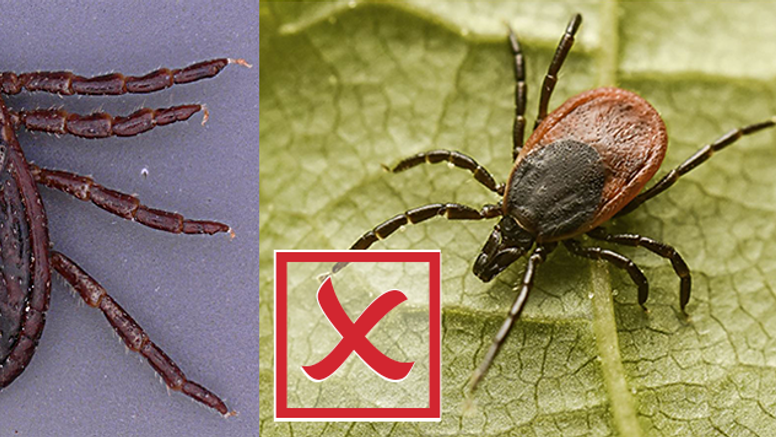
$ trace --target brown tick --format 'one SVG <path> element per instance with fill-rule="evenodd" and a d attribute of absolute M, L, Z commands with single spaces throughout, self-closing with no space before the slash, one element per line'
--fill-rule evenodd
<path fill-rule="evenodd" d="M 86 304 L 101 311 L 129 349 L 142 355 L 172 390 L 179 391 L 226 416 L 233 414 L 220 398 L 204 387 L 188 379 L 179 367 L 154 343 L 137 323 L 106 291 L 99 283 L 63 254 L 50 249 L 46 214 L 37 188 L 38 184 L 62 191 L 84 201 L 88 201 L 113 214 L 162 231 L 189 234 L 212 234 L 231 231 L 227 225 L 213 221 L 189 220 L 178 214 L 150 208 L 140 203 L 136 197 L 103 187 L 90 178 L 67 172 L 42 168 L 27 162 L 14 131 L 23 127 L 30 130 L 90 138 L 103 138 L 111 136 L 134 136 L 159 126 L 186 120 L 199 111 L 207 112 L 203 105 L 183 105 L 160 109 L 141 109 L 128 116 L 116 117 L 100 112 L 84 116 L 53 109 L 13 112 L 0 100 L 0 389 L 9 385 L 22 373 L 31 360 L 43 329 L 50 296 L 50 267 L 56 270 L 79 294 Z M 140 77 L 124 76 L 117 73 L 87 79 L 68 72 L 0 73 L 0 93 L 16 94 L 24 90 L 54 93 L 62 95 L 118 95 L 128 93 L 148 93 L 215 76 L 231 62 L 249 66 L 244 60 L 216 59 L 195 64 L 177 70 L 161 69 Z"/>
<path fill-rule="evenodd" d="M 716 152 L 745 136 L 776 125 L 776 118 L 733 130 L 702 148 L 644 192 L 639 193 L 657 172 L 664 158 L 668 140 L 664 123 L 655 109 L 644 99 L 632 92 L 616 88 L 598 88 L 574 96 L 548 114 L 549 101 L 557 81 L 557 75 L 572 46 L 582 19 L 577 13 L 570 20 L 542 84 L 538 115 L 533 132 L 524 144 L 526 93 L 524 58 L 516 34 L 509 28 L 509 42 L 514 59 L 516 111 L 513 128 L 512 170 L 505 184 L 497 183 L 491 173 L 470 157 L 457 151 L 437 150 L 416 154 L 386 170 L 397 173 L 425 163 L 447 162 L 456 167 L 470 171 L 478 182 L 502 198 L 497 204 L 487 204 L 478 210 L 465 205 L 453 203 L 425 205 L 402 213 L 378 225 L 352 244 L 351 250 L 363 250 L 409 223 L 414 224 L 439 216 L 452 220 L 479 220 L 501 217 L 474 263 L 473 273 L 483 281 L 488 282 L 525 254 L 530 253 L 520 289 L 508 314 L 479 367 L 471 377 L 469 388 L 472 392 L 488 369 L 523 308 L 532 287 L 537 268 L 561 241 L 572 254 L 596 260 L 605 260 L 626 271 L 638 287 L 638 302 L 643 308 L 648 296 L 648 280 L 634 262 L 619 253 L 598 247 L 583 247 L 576 238 L 584 234 L 594 239 L 629 246 L 639 246 L 669 260 L 680 279 L 680 306 L 683 312 L 690 298 L 691 276 L 686 263 L 675 249 L 667 244 L 634 234 L 609 234 L 601 226 L 613 217 L 626 214 L 671 186 L 682 176 L 708 159 Z M 346 263 L 334 265 L 333 272 L 340 270 Z"/>

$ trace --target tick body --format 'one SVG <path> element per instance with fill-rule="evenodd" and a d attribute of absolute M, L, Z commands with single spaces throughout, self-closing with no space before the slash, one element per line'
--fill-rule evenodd
<path fill-rule="evenodd" d="M 667 147 L 667 137 L 663 121 L 651 105 L 633 92 L 615 88 L 601 88 L 586 92 L 570 99 L 550 114 L 536 129 L 518 155 L 507 183 L 503 204 L 503 215 L 512 217 L 541 243 L 561 240 L 585 233 L 607 221 L 634 198 L 660 167 Z"/>
<path fill-rule="evenodd" d="M 10 384 L 25 368 L 31 359 L 45 323 L 45 314 L 48 307 L 50 294 L 50 271 L 48 247 L 49 243 L 46 216 L 35 182 L 13 130 L 9 114 L 4 102 L 0 98 L 0 149 L 2 153 L 0 164 L 0 245 L 3 279 L 0 291 L 0 376 L 0 388 Z"/>
<path fill-rule="evenodd" d="M 669 261 L 679 279 L 679 304 L 683 313 L 690 298 L 691 278 L 688 266 L 676 250 L 667 244 L 635 234 L 610 234 L 602 227 L 613 217 L 626 214 L 674 184 L 679 178 L 709 158 L 716 152 L 745 136 L 775 126 L 776 118 L 733 130 L 701 149 L 646 190 L 642 191 L 659 169 L 666 152 L 668 140 L 664 123 L 655 109 L 644 99 L 632 92 L 616 88 L 598 88 L 574 96 L 548 114 L 549 102 L 561 67 L 572 46 L 582 18 L 577 14 L 572 17 L 558 46 L 541 88 L 538 114 L 533 132 L 524 145 L 526 97 L 527 88 L 523 53 L 515 33 L 509 28 L 509 44 L 513 58 L 515 78 L 515 115 L 513 123 L 512 148 L 513 167 L 505 184 L 501 184 L 472 157 L 454 150 L 436 150 L 420 153 L 403 160 L 388 170 L 396 173 L 427 163 L 449 162 L 453 166 L 470 171 L 478 182 L 498 196 L 500 201 L 477 209 L 457 203 L 431 204 L 408 210 L 380 224 L 364 234 L 352 245 L 351 249 L 365 249 L 407 224 L 415 224 L 439 216 L 454 220 L 478 220 L 500 218 L 473 264 L 473 273 L 484 282 L 488 282 L 524 255 L 528 257 L 522 282 L 516 285 L 517 296 L 478 369 L 471 376 L 469 387 L 472 392 L 488 369 L 522 310 L 532 288 L 536 273 L 549 254 L 561 243 L 573 254 L 596 260 L 604 260 L 626 271 L 638 288 L 638 302 L 643 308 L 648 298 L 649 286 L 647 279 L 638 266 L 625 256 L 610 249 L 583 245 L 583 236 L 613 244 L 644 248 Z M 332 272 L 340 271 L 344 263 L 333 266 Z"/>
<path fill-rule="evenodd" d="M 213 234 L 231 231 L 229 226 L 215 221 L 188 219 L 179 214 L 142 205 L 137 197 L 104 187 L 91 178 L 63 171 L 43 168 L 27 162 L 15 132 L 18 128 L 91 138 L 137 135 L 154 128 L 186 120 L 205 108 L 201 105 L 184 105 L 155 109 L 144 108 L 126 116 L 115 116 L 100 112 L 84 115 L 74 114 L 58 109 L 12 112 L 0 97 L 0 390 L 14 382 L 30 363 L 43 330 L 50 298 L 51 272 L 52 268 L 69 283 L 88 306 L 100 310 L 130 351 L 140 354 L 158 374 L 170 390 L 180 392 L 225 416 L 233 414 L 216 394 L 188 378 L 180 368 L 150 337 L 142 328 L 108 293 L 99 283 L 68 257 L 52 249 L 49 242 L 47 217 L 38 190 L 39 185 L 65 192 L 115 215 L 161 231 L 179 234 Z M 69 72 L 0 73 L 0 95 L 35 91 L 69 95 L 75 94 L 106 95 L 155 92 L 169 87 L 214 77 L 231 62 L 249 66 L 245 61 L 223 58 L 198 63 L 179 69 L 161 69 L 140 77 L 126 76 L 117 73 L 96 77 L 81 77 Z"/>

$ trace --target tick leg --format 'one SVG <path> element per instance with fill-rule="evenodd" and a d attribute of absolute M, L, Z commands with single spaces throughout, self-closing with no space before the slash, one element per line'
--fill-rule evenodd
<path fill-rule="evenodd" d="M 524 59 L 518 39 L 512 28 L 507 24 L 510 47 L 514 57 L 515 89 L 515 105 L 516 113 L 513 125 L 513 151 L 512 156 L 514 161 L 523 145 L 524 137 L 524 133 L 526 122 L 525 115 L 527 88 L 525 77 Z"/>
<path fill-rule="evenodd" d="M 116 73 L 86 78 L 67 71 L 49 72 L 37 72 L 18 74 L 8 72 L 0 73 L 0 92 L 7 94 L 17 94 L 24 89 L 31 92 L 38 91 L 67 95 L 79 94 L 84 95 L 119 95 L 128 93 L 143 94 L 161 90 L 177 84 L 184 84 L 216 76 L 223 68 L 232 63 L 250 67 L 248 63 L 242 59 L 221 58 L 197 63 L 184 68 L 171 70 L 166 68 L 160 69 L 140 77 L 128 76 Z"/>
<path fill-rule="evenodd" d="M 208 114 L 207 110 L 201 105 L 184 105 L 158 109 L 143 108 L 125 117 L 115 117 L 103 112 L 97 112 L 87 115 L 72 114 L 60 109 L 55 109 L 11 112 L 11 120 L 15 128 L 24 127 L 31 131 L 42 131 L 62 135 L 68 134 L 85 138 L 103 138 L 113 136 L 134 136 L 152 129 L 157 126 L 161 126 L 188 119 L 194 114 L 203 110 L 205 115 L 203 121 L 207 120 Z"/>
<path fill-rule="evenodd" d="M 131 220 L 152 228 L 172 233 L 197 234 L 212 234 L 231 231 L 228 225 L 217 222 L 185 219 L 180 214 L 149 208 L 139 202 L 137 197 L 105 188 L 88 177 L 62 171 L 45 169 L 30 163 L 30 170 L 36 182 L 51 188 L 64 192 L 84 201 L 89 201 L 108 212 L 126 219 Z"/>
<path fill-rule="evenodd" d="M 680 305 L 682 312 L 686 313 L 685 308 L 690 299 L 691 291 L 691 276 L 689 268 L 681 256 L 673 247 L 661 242 L 637 235 L 629 234 L 607 234 L 602 228 L 597 228 L 587 233 L 590 237 L 609 242 L 635 247 L 643 247 L 652 252 L 664 258 L 669 259 L 675 272 L 680 279 Z"/>
<path fill-rule="evenodd" d="M 676 182 L 679 178 L 710 158 L 716 152 L 734 143 L 739 139 L 762 130 L 776 126 L 776 116 L 768 120 L 732 130 L 721 137 L 711 144 L 707 144 L 676 168 L 672 170 L 652 187 L 637 196 L 616 215 L 619 216 L 624 215 L 632 211 L 646 201 L 666 190 Z"/>
<path fill-rule="evenodd" d="M 472 173 L 475 179 L 490 190 L 500 195 L 503 195 L 504 185 L 496 183 L 494 178 L 490 172 L 479 164 L 472 158 L 459 152 L 450 150 L 433 150 L 435 151 L 423 152 L 404 159 L 397 164 L 392 169 L 384 165 L 385 170 L 395 173 L 401 172 L 425 163 L 433 164 L 446 161 L 456 167 L 468 170 Z"/>
<path fill-rule="evenodd" d="M 469 381 L 469 393 L 473 392 L 481 379 L 485 375 L 504 342 L 514 323 L 518 319 L 533 285 L 534 278 L 538 265 L 544 262 L 547 255 L 554 249 L 555 245 L 550 246 L 538 246 L 534 251 L 529 258 L 520 290 L 507 316 L 492 342 L 480 365 L 473 373 Z"/>
<path fill-rule="evenodd" d="M 615 252 L 597 247 L 584 248 L 575 240 L 570 239 L 563 242 L 572 254 L 592 259 L 608 261 L 617 267 L 625 270 L 629 275 L 638 288 L 638 304 L 646 311 L 645 303 L 648 297 L 649 289 L 649 285 L 645 276 L 638 266 L 625 256 Z"/>
<path fill-rule="evenodd" d="M 574 42 L 574 37 L 581 23 L 582 19 L 581 14 L 574 14 L 568 25 L 564 35 L 560 41 L 546 75 L 543 83 L 541 92 L 538 116 L 534 128 L 536 128 L 547 115 L 549 101 L 558 79 L 557 75 L 562 65 Z"/>
<path fill-rule="evenodd" d="M 480 211 L 465 205 L 449 203 L 447 204 L 429 204 L 402 213 L 378 225 L 363 235 L 351 246 L 349 250 L 366 250 L 375 242 L 386 238 L 408 223 L 416 224 L 437 216 L 442 216 L 450 220 L 479 220 L 497 217 L 502 214 L 501 205 L 484 205 Z M 332 273 L 336 273 L 346 266 L 349 262 L 337 262 L 332 269 Z"/>
<path fill-rule="evenodd" d="M 99 283 L 63 254 L 56 252 L 51 252 L 51 261 L 54 268 L 79 294 L 86 304 L 94 308 L 100 309 L 116 332 L 130 350 L 141 354 L 161 377 L 169 388 L 182 393 L 228 417 L 236 413 L 230 412 L 222 400 L 203 386 L 187 379 L 185 375 L 175 363 L 158 346 L 153 343 L 141 327 L 106 291 Z"/>

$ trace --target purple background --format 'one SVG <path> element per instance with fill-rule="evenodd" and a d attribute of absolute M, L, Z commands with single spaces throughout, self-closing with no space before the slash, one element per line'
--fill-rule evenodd
<path fill-rule="evenodd" d="M 208 387 L 241 414 L 228 420 L 178 394 L 168 395 L 150 367 L 136 353 L 127 354 L 101 313 L 80 303 L 55 274 L 46 330 L 29 367 L 14 383 L 0 392 L 0 435 L 38 436 L 53 435 L 249 436 L 258 434 L 258 66 L 259 56 L 258 1 L 203 2 L 141 1 L 72 2 L 67 0 L 37 4 L 2 1 L 0 19 L 0 70 L 21 72 L 42 69 L 68 69 L 84 76 L 116 71 L 139 76 L 162 66 L 174 68 L 217 57 L 243 57 L 255 65 L 252 70 L 231 65 L 216 78 L 149 95 L 68 98 L 26 93 L 5 99 L 15 109 L 62 105 L 70 111 L 86 113 L 99 109 L 118 115 L 127 114 L 142 106 L 159 107 L 196 102 L 207 104 L 212 118 L 203 128 L 198 114 L 188 122 L 156 129 L 139 137 L 93 140 L 20 132 L 19 139 L 29 159 L 40 165 L 90 175 L 105 186 L 138 195 L 147 206 L 181 212 L 185 217 L 218 220 L 231 225 L 237 234 L 234 241 L 225 236 L 184 236 L 168 234 L 128 222 L 63 194 L 42 189 L 54 247 L 73 259 L 105 286 L 110 294 L 143 326 L 151 338 L 177 362 L 189 378 Z M 148 177 L 141 176 L 141 169 L 148 168 Z"/>

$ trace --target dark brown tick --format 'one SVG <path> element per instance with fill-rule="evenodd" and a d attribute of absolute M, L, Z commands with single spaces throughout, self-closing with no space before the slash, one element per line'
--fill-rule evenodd
<path fill-rule="evenodd" d="M 226 416 L 233 415 L 219 397 L 204 387 L 188 379 L 179 367 L 153 342 L 139 325 L 106 291 L 99 283 L 63 254 L 50 249 L 46 215 L 38 190 L 38 184 L 67 193 L 81 200 L 88 201 L 113 214 L 162 231 L 189 234 L 212 234 L 231 231 L 228 225 L 212 221 L 190 220 L 178 214 L 150 208 L 140 203 L 136 197 L 103 187 L 90 178 L 66 172 L 41 168 L 27 162 L 15 134 L 18 128 L 89 138 L 138 135 L 155 127 L 186 120 L 199 111 L 207 112 L 202 105 L 185 105 L 159 109 L 141 109 L 128 116 L 116 117 L 100 112 L 84 116 L 53 109 L 12 112 L 0 98 L 0 389 L 9 385 L 22 373 L 31 360 L 43 329 L 50 296 L 50 267 L 54 268 L 79 294 L 86 304 L 100 310 L 129 349 L 142 355 L 172 390 L 180 392 Z M 87 79 L 67 72 L 0 73 L 0 93 L 17 94 L 23 90 L 47 92 L 63 95 L 117 95 L 129 93 L 148 93 L 215 76 L 231 62 L 249 66 L 244 60 L 216 59 L 173 70 L 161 69 L 140 77 L 124 76 L 117 73 Z"/>
<path fill-rule="evenodd" d="M 479 220 L 501 217 L 474 263 L 473 273 L 483 281 L 488 282 L 525 254 L 530 253 L 519 293 L 479 367 L 470 378 L 469 388 L 472 392 L 488 369 L 523 308 L 532 287 L 537 268 L 561 241 L 572 254 L 596 260 L 605 260 L 626 271 L 638 287 L 638 302 L 643 308 L 648 296 L 648 281 L 638 266 L 626 257 L 616 252 L 598 247 L 583 247 L 576 238 L 584 234 L 594 239 L 629 246 L 640 246 L 670 261 L 680 280 L 680 306 L 683 312 L 690 298 L 691 278 L 689 269 L 677 251 L 667 244 L 634 234 L 609 234 L 601 226 L 611 218 L 629 213 L 645 202 L 673 185 L 677 179 L 741 137 L 774 126 L 776 118 L 733 130 L 701 149 L 647 190 L 639 194 L 661 166 L 667 147 L 666 128 L 657 111 L 644 99 L 632 92 L 616 88 L 597 88 L 572 97 L 551 113 L 547 113 L 549 101 L 557 80 L 557 75 L 573 43 L 582 18 L 576 13 L 570 21 L 556 51 L 542 85 L 538 115 L 533 132 L 524 145 L 526 93 L 524 58 L 516 34 L 509 28 L 509 42 L 514 59 L 516 112 L 513 128 L 513 167 L 506 184 L 497 183 L 489 171 L 465 154 L 450 150 L 437 150 L 421 153 L 405 159 L 387 170 L 397 173 L 425 163 L 448 162 L 452 165 L 472 172 L 475 179 L 502 198 L 497 204 L 488 204 L 477 210 L 468 206 L 453 203 L 425 205 L 402 213 L 378 225 L 353 244 L 351 250 L 363 250 L 409 223 L 415 224 L 440 215 L 452 220 Z M 332 268 L 334 273 L 347 263 L 338 263 Z"/>

